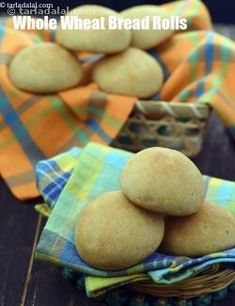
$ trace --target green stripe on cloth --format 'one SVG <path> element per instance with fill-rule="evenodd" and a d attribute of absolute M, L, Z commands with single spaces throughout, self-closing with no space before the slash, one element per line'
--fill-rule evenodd
<path fill-rule="evenodd" d="M 49 99 L 50 102 L 54 109 L 55 109 L 63 116 L 64 120 L 68 127 L 72 130 L 74 134 L 73 138 L 76 139 L 77 143 L 81 143 L 79 144 L 83 146 L 89 141 L 89 136 L 87 132 L 86 133 L 87 128 L 88 127 L 84 126 L 84 129 L 79 128 L 77 123 L 77 119 L 74 113 L 74 119 L 72 115 L 71 117 L 71 112 L 60 98 L 56 96 L 51 96 Z"/>
<path fill-rule="evenodd" d="M 124 165 L 132 155 L 131 153 L 116 149 L 92 143 L 89 143 L 79 154 L 79 158 L 66 183 L 60 193 L 56 195 L 58 199 L 53 209 L 49 219 L 42 233 L 36 252 L 38 258 L 50 261 L 52 259 L 60 265 L 89 275 L 104 277 L 124 276 L 151 271 L 164 272 L 160 274 L 153 274 L 161 277 L 158 281 L 162 283 L 170 280 L 174 283 L 174 273 L 196 266 L 206 268 L 210 265 L 219 262 L 228 262 L 235 263 L 235 248 L 230 250 L 194 259 L 183 257 L 171 256 L 156 252 L 139 264 L 124 270 L 118 271 L 105 271 L 96 269 L 86 264 L 79 256 L 75 248 L 73 234 L 75 221 L 82 208 L 86 206 L 94 197 L 104 192 L 114 190 L 120 189 L 119 179 L 120 173 Z M 222 180 L 215 178 L 205 177 L 208 187 L 206 199 L 215 203 L 220 206 L 233 212 L 235 205 L 235 183 Z M 45 182 L 39 186 L 44 198 L 48 191 L 49 195 L 53 189 L 53 184 L 50 180 L 47 185 L 52 187 L 48 189 Z M 42 178 L 38 177 L 39 183 L 45 176 L 43 173 L 43 164 L 46 172 L 49 161 L 42 161 L 37 168 L 37 172 L 41 169 Z M 185 277 L 177 275 L 176 280 L 180 277 Z M 61 164 L 58 158 L 57 162 Z M 188 275 L 188 269 L 185 275 Z M 70 150 L 67 154 L 71 154 Z M 197 269 L 193 271 L 196 273 Z"/>
<path fill-rule="evenodd" d="M 51 210 L 48 206 L 47 204 L 38 204 L 36 205 L 35 206 L 35 210 L 39 213 L 45 217 L 49 218 L 50 214 L 51 214 Z"/>

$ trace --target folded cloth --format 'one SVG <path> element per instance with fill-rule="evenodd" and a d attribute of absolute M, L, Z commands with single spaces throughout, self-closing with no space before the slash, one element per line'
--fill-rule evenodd
<path fill-rule="evenodd" d="M 37 95 L 21 91 L 14 87 L 8 76 L 8 64 L 14 54 L 19 50 L 36 42 L 41 41 L 36 33 L 26 33 L 19 31 L 13 31 L 7 26 L 2 25 L 0 28 L 0 37 L 2 38 L 0 50 L 0 96 L 1 100 L 0 107 L 0 173 L 5 180 L 15 196 L 21 199 L 26 199 L 38 196 L 37 188 L 36 190 L 34 168 L 37 161 L 46 158 L 64 151 L 74 145 L 82 146 L 91 140 L 101 143 L 110 143 L 117 134 L 128 117 L 133 107 L 135 100 L 133 97 L 127 97 L 115 95 L 108 95 L 98 90 L 97 86 L 93 84 L 68 90 L 61 92 L 56 95 Z M 9 25 L 9 19 L 5 22 Z"/>
<path fill-rule="evenodd" d="M 149 280 L 149 276 L 145 273 L 141 273 L 143 274 L 136 274 L 124 276 L 108 277 L 104 277 L 86 276 L 84 277 L 85 285 L 85 289 L 88 297 L 94 297 L 102 295 L 108 291 L 119 287 L 125 285 L 136 282 L 141 281 Z"/>
<path fill-rule="evenodd" d="M 75 148 L 54 158 L 44 161 L 39 162 L 36 169 L 37 183 L 39 189 L 43 197 L 52 211 L 48 221 L 42 232 L 36 251 L 36 256 L 38 259 L 45 260 L 87 275 L 87 284 L 90 284 L 89 276 L 95 276 L 95 282 L 92 282 L 93 286 L 87 287 L 87 294 L 90 296 L 96 294 L 102 283 L 103 279 L 99 281 L 99 277 L 110 277 L 109 286 L 125 283 L 128 279 L 122 279 L 121 276 L 134 275 L 141 273 L 148 273 L 148 277 L 152 278 L 155 282 L 164 284 L 171 283 L 190 277 L 208 268 L 210 265 L 218 263 L 231 263 L 235 265 L 235 248 L 222 252 L 211 254 L 207 256 L 191 259 L 187 257 L 171 256 L 156 252 L 141 263 L 130 268 L 118 271 L 107 271 L 95 269 L 84 262 L 79 256 L 75 249 L 73 236 L 75 220 L 81 210 L 92 198 L 106 191 L 116 190 L 120 189 L 119 180 L 120 172 L 127 161 L 132 155 L 132 153 L 93 143 L 90 143 L 82 150 Z M 204 176 L 207 183 L 207 192 L 206 199 L 222 207 L 235 214 L 235 183 L 215 178 Z M 68 180 L 63 178 L 64 173 L 66 173 Z M 107 281 L 104 288 L 107 290 Z M 71 167 L 69 164 L 69 159 L 71 162 Z M 98 290 L 95 285 L 97 283 Z"/>
<path fill-rule="evenodd" d="M 234 61 L 235 55 L 235 43 L 231 40 L 212 31 L 196 31 L 183 33 L 176 35 L 166 43 L 155 50 L 156 56 L 160 56 L 162 63 L 166 64 L 167 72 L 170 76 L 161 88 L 160 99 L 167 101 L 182 102 L 191 102 L 204 103 L 210 105 L 220 118 L 225 125 L 233 140 L 235 140 L 235 90 L 234 92 L 235 81 L 233 76 L 235 67 Z"/>
<path fill-rule="evenodd" d="M 84 86 L 77 87 L 52 95 L 37 95 L 22 91 L 14 87 L 8 75 L 8 66 L 11 59 L 19 50 L 32 44 L 44 41 L 54 41 L 54 32 L 47 30 L 14 30 L 11 19 L 2 19 L 0 30 L 0 95 L 1 99 L 0 108 L 0 173 L 16 197 L 24 200 L 38 195 L 34 178 L 34 165 L 40 160 L 61 153 L 73 146 L 83 146 L 90 141 L 95 141 L 101 143 L 109 143 L 118 133 L 133 107 L 135 98 L 106 94 L 98 90 L 97 85 L 89 83 L 89 74 L 92 65 L 86 64 L 87 54 L 78 54 L 83 63 L 86 74 Z M 179 1 L 163 5 L 171 14 L 187 18 L 189 32 L 175 35 L 172 42 L 167 42 L 157 49 L 155 54 L 162 64 L 167 80 L 160 93 L 160 99 L 173 100 L 212 102 L 215 97 L 216 109 L 220 112 L 221 105 L 226 104 L 223 107 L 224 119 L 230 118 L 228 124 L 234 124 L 233 116 L 230 110 L 233 106 L 231 88 L 233 88 L 232 65 L 227 64 L 233 57 L 233 44 L 220 36 L 210 33 L 194 30 L 211 30 L 211 24 L 210 17 L 206 8 L 202 2 L 197 0 Z"/>
<path fill-rule="evenodd" d="M 37 161 L 60 153 L 73 146 L 83 146 L 90 141 L 95 141 L 101 143 L 109 143 L 116 136 L 127 119 L 134 105 L 136 99 L 132 97 L 110 95 L 100 92 L 96 84 L 91 83 L 90 73 L 92 66 L 89 56 L 83 53 L 78 55 L 84 64 L 85 77 L 83 86 L 60 92 L 54 95 L 35 95 L 21 91 L 14 87 L 8 75 L 8 65 L 12 57 L 16 53 L 23 48 L 32 44 L 44 41 L 54 41 L 54 32 L 46 30 L 39 31 L 29 30 L 14 30 L 11 18 L 1 21 L 0 32 L 0 80 L 1 84 L 0 91 L 1 100 L 0 107 L 0 173 L 16 197 L 23 199 L 28 199 L 38 195 L 35 183 L 33 170 Z M 163 6 L 170 14 L 185 17 L 189 23 L 187 31 L 176 33 L 173 37 L 149 52 L 159 60 L 164 71 L 165 81 L 160 91 L 155 97 L 159 100 L 207 103 L 216 111 L 235 139 L 235 123 L 234 88 L 235 82 L 233 77 L 235 48 L 232 41 L 211 31 L 211 22 L 207 9 L 201 1 L 195 0 L 173 2 Z"/>
<path fill-rule="evenodd" d="M 51 210 L 53 208 L 59 196 L 68 180 L 78 161 L 82 148 L 75 147 L 64 153 L 60 154 L 50 159 L 42 161 L 38 163 L 37 168 L 36 182 L 38 189 L 43 195 L 45 201 Z"/>

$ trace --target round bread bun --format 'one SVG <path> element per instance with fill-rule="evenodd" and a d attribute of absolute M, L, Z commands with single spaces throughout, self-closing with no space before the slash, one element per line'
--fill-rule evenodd
<path fill-rule="evenodd" d="M 96 64 L 93 73 L 93 79 L 99 86 L 102 90 L 108 93 L 135 96 L 141 98 L 147 98 L 157 93 L 161 86 L 163 81 L 163 72 L 160 65 L 154 58 L 143 51 L 135 48 L 130 48 L 122 53 L 105 58 Z"/>
<path fill-rule="evenodd" d="M 122 191 L 127 198 L 134 203 L 139 206 L 152 211 L 168 215 L 183 216 L 192 214 L 198 211 L 204 201 L 205 193 L 205 186 L 203 178 L 200 172 L 190 159 L 183 154 L 175 150 L 157 147 L 153 147 L 141 151 L 128 160 L 121 173 L 120 181 Z"/>
<path fill-rule="evenodd" d="M 120 13 L 121 17 L 130 19 L 132 20 L 145 18 L 147 15 L 149 18 L 150 26 L 148 30 L 140 29 L 132 29 L 132 38 L 131 45 L 137 48 L 143 49 L 147 49 L 155 47 L 170 37 L 174 32 L 172 29 L 153 29 L 153 19 L 159 16 L 160 20 L 166 19 L 170 25 L 170 15 L 167 14 L 167 12 L 158 6 L 154 5 L 139 5 L 141 6 L 136 6 L 125 10 Z"/>
<path fill-rule="evenodd" d="M 119 190 L 105 193 L 97 197 L 88 205 L 79 214 L 75 228 L 75 246 L 82 259 L 90 265 L 96 268 L 108 270 L 117 270 L 126 268 L 135 265 L 153 253 L 158 247 L 163 239 L 164 229 L 164 219 L 160 216 L 137 207 L 128 201 Z"/>
<path fill-rule="evenodd" d="M 56 38 L 57 42 L 69 49 L 78 51 L 82 51 L 106 53 L 115 53 L 120 52 L 128 48 L 130 44 L 131 40 L 131 31 L 125 29 L 115 30 L 109 30 L 109 20 L 110 16 L 114 16 L 120 19 L 118 13 L 108 8 L 97 5 L 83 5 L 75 8 L 68 13 L 65 17 L 70 17 L 74 16 L 79 18 L 83 20 L 85 19 L 91 22 L 95 19 L 100 18 L 104 18 L 104 23 L 105 29 L 94 29 L 94 25 L 92 29 L 63 29 L 60 24 L 57 29 Z"/>
<path fill-rule="evenodd" d="M 161 247 L 162 252 L 171 254 L 192 257 L 201 256 L 231 248 L 235 246 L 235 217 L 221 207 L 209 203 L 205 203 L 198 212 L 190 216 L 184 217 L 171 217 L 167 218 L 164 238 Z"/>
<path fill-rule="evenodd" d="M 47 42 L 39 43 L 27 47 L 18 52 L 13 58 L 10 63 L 9 70 L 9 75 L 12 82 L 15 86 L 22 90 L 38 93 L 51 93 L 69 88 L 77 85 L 80 81 L 82 77 L 82 69 L 81 65 L 74 55 L 73 55 L 68 51 L 55 43 Z"/>

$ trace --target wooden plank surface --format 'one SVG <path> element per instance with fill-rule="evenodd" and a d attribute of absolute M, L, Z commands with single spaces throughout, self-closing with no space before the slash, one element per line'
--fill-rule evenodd
<path fill-rule="evenodd" d="M 59 268 L 42 262 L 32 261 L 32 251 L 36 241 L 45 221 L 41 220 L 34 211 L 33 206 L 33 202 L 29 203 L 21 203 L 12 196 L 2 180 L 0 182 L 0 287 L 0 306 L 74 306 L 94 306 L 103 305 L 103 303 L 88 299 L 71 284 L 64 279 Z M 203 173 L 227 179 L 235 180 L 235 146 L 230 140 L 216 116 L 213 116 L 210 121 L 206 138 L 202 152 L 193 160 L 199 167 Z M 235 292 L 230 292 L 226 299 L 215 303 L 216 306 L 230 306 L 235 305 Z"/>
<path fill-rule="evenodd" d="M 14 306 L 19 305 L 21 299 L 28 268 L 28 265 L 31 254 L 31 249 L 35 233 L 35 228 L 38 218 L 37 214 L 34 212 L 32 204 L 21 203 L 12 196 L 2 179 L 0 182 L 0 305 Z"/>

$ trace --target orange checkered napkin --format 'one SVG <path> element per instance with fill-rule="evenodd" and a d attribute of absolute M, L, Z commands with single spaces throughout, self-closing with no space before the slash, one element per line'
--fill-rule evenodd
<path fill-rule="evenodd" d="M 8 18 L 5 25 L 1 27 L 2 42 L 0 49 L 0 78 L 1 82 L 0 87 L 0 172 L 15 196 L 21 199 L 28 199 L 39 195 L 35 183 L 35 178 L 34 167 L 37 162 L 45 157 L 49 157 L 64 151 L 73 146 L 83 146 L 90 141 L 94 141 L 100 143 L 110 143 L 117 134 L 129 115 L 135 102 L 135 98 L 113 95 L 109 95 L 99 91 L 95 83 L 61 92 L 56 95 L 37 95 L 24 92 L 15 88 L 9 79 L 8 74 L 8 64 L 14 54 L 21 49 L 31 44 L 44 40 L 51 40 L 50 33 L 46 31 L 38 33 L 32 31 L 28 32 L 16 31 L 12 30 L 11 22 Z"/>
<path fill-rule="evenodd" d="M 43 41 L 54 41 L 54 31 L 18 31 L 13 29 L 11 18 L 1 21 L 0 32 L 0 164 L 0 173 L 16 197 L 23 199 L 28 199 L 38 195 L 35 183 L 34 166 L 38 161 L 52 156 L 64 151 L 73 146 L 78 146 L 82 147 L 90 141 L 102 143 L 109 143 L 117 134 L 128 117 L 135 103 L 136 98 L 105 94 L 97 89 L 96 84 L 87 83 L 81 86 L 52 95 L 35 95 L 21 91 L 14 87 L 8 76 L 8 65 L 13 55 L 26 46 Z M 171 2 L 163 6 L 173 15 L 177 15 L 187 18 L 188 24 L 188 31 L 175 34 L 173 38 L 163 44 L 154 51 L 156 56 L 160 61 L 166 73 L 165 83 L 159 95 L 160 98 L 168 101 L 172 100 L 195 101 L 199 100 L 205 102 L 213 100 L 213 92 L 208 97 L 208 91 L 201 96 L 202 91 L 208 88 L 209 84 L 222 84 L 226 98 L 230 99 L 231 89 L 230 83 L 234 84 L 229 73 L 229 82 L 223 81 L 216 76 L 214 80 L 212 75 L 217 68 L 222 67 L 223 75 L 229 70 L 228 65 L 226 69 L 221 61 L 217 62 L 218 54 L 214 57 L 216 63 L 212 63 L 212 57 L 203 56 L 199 54 L 209 54 L 208 49 L 204 49 L 203 41 L 209 39 L 211 45 L 211 34 L 205 30 L 211 30 L 211 21 L 207 10 L 202 2 L 197 0 Z M 215 109 L 220 107 L 219 94 L 213 104 Z M 213 36 L 214 40 L 221 46 L 223 39 L 218 36 Z M 225 50 L 223 54 L 225 59 L 229 58 Z M 86 66 L 87 76 L 91 67 Z M 206 64 L 206 58 L 210 58 L 210 64 Z M 228 118 L 228 111 L 224 117 Z M 84 59 L 84 54 L 79 56 Z M 201 79 L 199 84 L 197 78 Z"/>
<path fill-rule="evenodd" d="M 230 133 L 231 137 L 235 140 L 235 71 L 235 43 L 229 39 L 212 31 L 191 31 L 193 32 L 180 33 L 176 35 L 169 41 L 155 50 L 165 67 L 169 76 L 161 89 L 160 97 L 163 101 L 208 103 L 218 115 L 227 128 Z"/>

